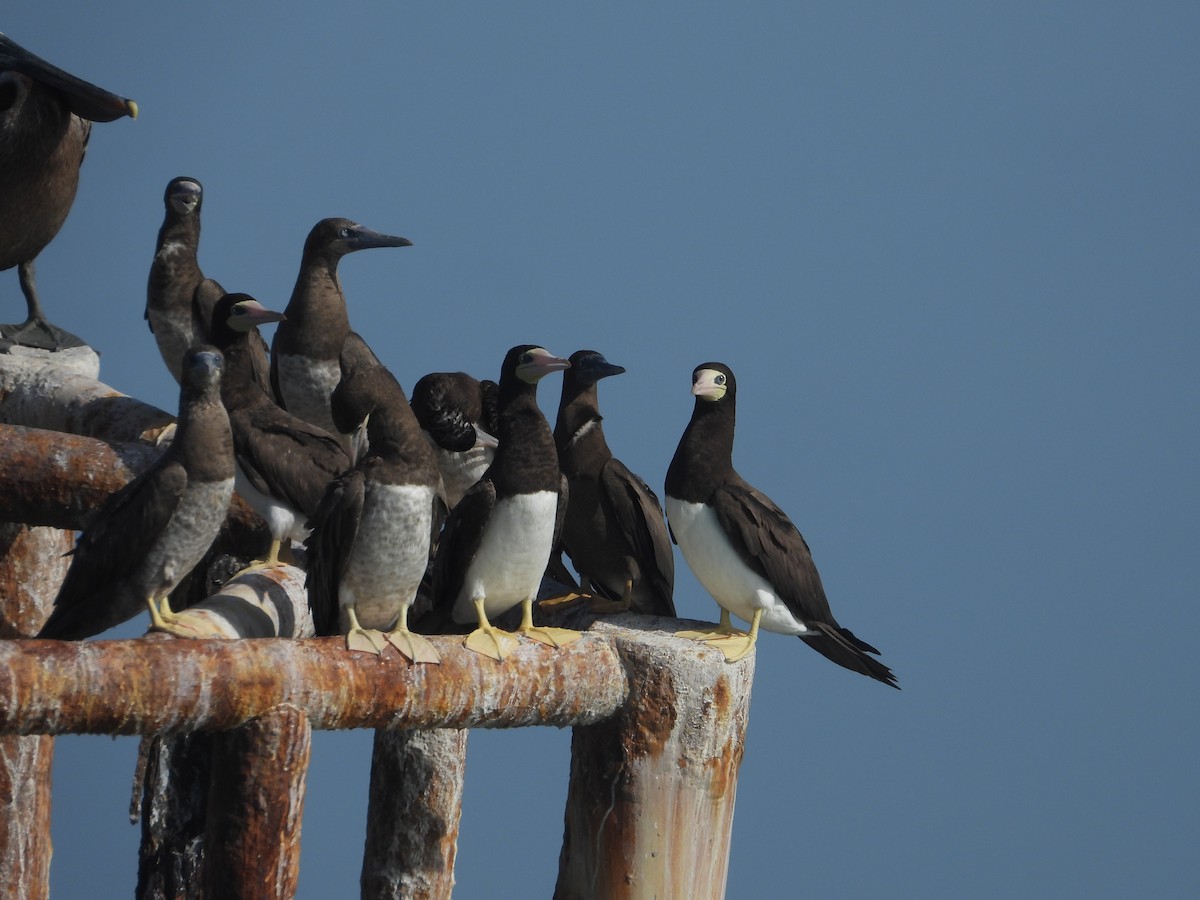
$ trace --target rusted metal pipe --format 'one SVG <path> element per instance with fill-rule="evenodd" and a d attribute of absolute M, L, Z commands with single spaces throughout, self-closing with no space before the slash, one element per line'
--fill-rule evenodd
<path fill-rule="evenodd" d="M 0 422 L 30 426 L 118 441 L 155 440 L 174 422 L 174 415 L 127 396 L 98 381 L 99 358 L 90 347 L 54 352 L 17 347 L 0 356 Z"/>
<path fill-rule="evenodd" d="M 631 900 L 649 897 L 686 897 L 690 900 L 717 900 L 724 897 L 736 786 L 748 716 L 754 655 L 730 666 L 720 652 L 665 635 L 638 634 L 604 622 L 595 630 L 612 635 L 630 676 L 630 698 L 618 715 L 604 722 L 574 729 L 564 839 L 555 896 L 559 900 Z"/>
<path fill-rule="evenodd" d="M 150 465 L 161 451 L 145 442 L 108 442 L 93 438 L 25 426 L 0 425 L 0 519 L 72 530 L 84 529 L 92 512 L 113 493 Z M 221 540 L 232 546 L 265 546 L 268 539 L 265 523 L 236 495 Z"/>
<path fill-rule="evenodd" d="M 0 736 L 0 896 L 41 900 L 49 895 L 49 873 L 52 850 L 50 837 L 52 736 L 18 736 L 13 734 Z M 0 635 L 6 638 L 31 635 L 40 629 L 66 570 L 64 554 L 72 545 L 72 534 L 49 528 L 34 528 L 4 521 L 0 525 Z"/>
<path fill-rule="evenodd" d="M 373 900 L 449 900 L 454 883 L 454 867 L 464 785 L 467 729 L 440 729 L 436 730 L 376 730 L 374 741 L 370 781 L 366 845 L 360 882 L 362 898 Z"/>
<path fill-rule="evenodd" d="M 561 726 L 596 722 L 614 713 L 628 692 L 625 671 L 610 641 L 590 636 L 557 650 L 527 640 L 502 664 L 462 648 L 462 637 L 434 636 L 432 640 L 443 658 L 442 664 L 411 666 L 391 651 L 382 657 L 347 652 L 343 637 L 304 640 L 242 640 L 61 642 L 44 640 L 0 641 L 0 733 L 47 734 L 77 733 L 144 734 L 167 730 L 223 730 L 239 727 L 281 705 L 293 705 L 308 715 L 314 728 L 395 727 L 512 727 L 537 724 Z"/>

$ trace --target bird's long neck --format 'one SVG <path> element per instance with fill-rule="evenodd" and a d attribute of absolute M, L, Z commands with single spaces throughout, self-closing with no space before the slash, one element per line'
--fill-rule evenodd
<path fill-rule="evenodd" d="M 205 482 L 214 482 L 233 478 L 235 468 L 232 436 L 228 415 L 215 386 L 200 395 L 183 399 L 176 435 L 171 452 L 177 453 L 195 479 Z"/>
<path fill-rule="evenodd" d="M 286 320 L 277 331 L 277 340 L 282 339 L 284 352 L 295 352 L 292 346 L 302 331 L 318 357 L 337 359 L 350 329 L 346 302 L 337 273 L 338 257 L 319 256 L 303 258 L 293 293 L 285 310 Z"/>
<path fill-rule="evenodd" d="M 735 417 L 735 410 L 731 397 L 715 403 L 697 398 L 691 419 L 682 436 L 667 473 L 665 488 L 667 495 L 690 502 L 703 502 L 732 470 L 732 457 Z"/>
<path fill-rule="evenodd" d="M 526 385 L 508 397 L 502 395 L 498 423 L 498 447 L 488 474 L 499 492 L 509 494 L 518 492 L 515 486 L 519 480 L 523 490 L 540 490 L 559 491 L 558 459 L 552 432 L 536 401 L 536 388 L 532 385 Z M 546 465 L 548 459 L 554 465 Z"/>
<path fill-rule="evenodd" d="M 554 438 L 563 472 L 569 475 L 581 470 L 589 462 L 595 467 L 613 456 L 606 442 L 602 427 L 602 417 L 599 412 L 597 386 L 593 384 L 583 389 L 573 390 L 565 388 L 559 407 L 554 433 Z"/>

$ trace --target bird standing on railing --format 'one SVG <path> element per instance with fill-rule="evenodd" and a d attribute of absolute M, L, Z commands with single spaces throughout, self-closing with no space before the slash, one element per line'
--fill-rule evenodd
<path fill-rule="evenodd" d="M 770 499 L 746 482 L 732 466 L 736 405 L 736 382 L 730 367 L 714 361 L 698 366 L 692 374 L 692 393 L 696 398 L 693 413 L 667 472 L 665 489 L 669 527 L 693 573 L 723 610 L 716 630 L 679 633 L 719 648 L 730 662 L 742 658 L 753 649 L 760 629 L 797 636 L 833 662 L 897 688 L 892 670 L 868 654 L 879 655 L 879 651 L 836 623 L 806 542 L 789 518 Z M 751 622 L 750 632 L 735 631 L 730 622 L 731 613 Z"/>
<path fill-rule="evenodd" d="M 42 312 L 35 285 L 34 260 L 60 229 L 74 201 L 92 122 L 108 122 L 127 115 L 136 118 L 138 105 L 60 70 L 0 34 L 0 271 L 16 266 L 29 313 L 24 324 L 0 326 L 0 346 L 14 343 L 51 350 L 84 345 L 79 338 L 49 323 Z"/>
<path fill-rule="evenodd" d="M 82 640 L 132 618 L 144 604 L 148 607 L 154 628 L 171 632 L 174 619 L 167 597 L 207 553 L 225 520 L 234 485 L 233 446 L 229 420 L 220 396 L 224 357 L 213 347 L 201 346 L 189 350 L 184 360 L 178 423 L 174 440 L 153 465 L 117 492 L 94 514 L 73 550 L 73 558 L 50 615 L 38 637 Z"/>
<path fill-rule="evenodd" d="M 307 542 L 308 588 L 317 634 L 346 634 L 348 649 L 379 654 L 388 642 L 412 662 L 440 663 L 440 657 L 427 639 L 409 630 L 409 611 L 428 566 L 439 477 L 433 450 L 426 441 L 401 386 L 384 366 L 369 366 L 343 378 L 332 396 L 332 414 L 337 425 L 366 421 L 370 448 L 349 470 L 330 483 L 309 525 L 313 531 Z"/>
<path fill-rule="evenodd" d="M 267 521 L 272 540 L 267 557 L 254 565 L 277 565 L 283 541 L 304 541 L 308 535 L 307 521 L 315 512 L 329 482 L 351 465 L 349 457 L 336 436 L 280 408 L 255 378 L 257 325 L 285 319 L 282 314 L 267 309 L 247 294 L 227 294 L 216 304 L 210 329 L 214 343 L 227 354 L 228 364 L 221 395 L 229 414 L 233 437 L 237 477 L 236 492 Z"/>
<path fill-rule="evenodd" d="M 145 315 L 164 361 L 176 380 L 180 380 L 180 361 L 185 350 L 193 344 L 211 342 L 210 325 L 216 303 L 227 293 L 215 279 L 205 277 L 197 258 L 200 237 L 203 188 L 198 179 L 182 176 L 171 179 L 164 192 L 164 220 L 158 234 L 155 254 L 149 274 Z M 269 351 L 265 342 L 256 332 L 251 341 L 255 378 L 269 394 Z"/>
<path fill-rule="evenodd" d="M 537 382 L 548 373 L 569 368 L 570 363 L 533 344 L 512 347 L 504 359 L 499 384 L 498 445 L 494 460 L 480 481 L 470 488 L 450 514 L 439 541 L 434 567 L 434 619 L 444 626 L 476 622 L 478 627 L 468 635 L 464 646 L 500 661 L 518 645 L 514 635 L 497 629 L 488 621 L 519 604 L 523 608 L 519 633 L 546 644 L 557 647 L 579 638 L 578 631 L 533 626 L 532 604 L 560 529 L 566 501 L 565 481 L 560 472 L 552 432 L 536 401 Z"/>
<path fill-rule="evenodd" d="M 498 386 L 491 380 L 480 381 L 464 372 L 437 372 L 425 375 L 417 381 L 412 391 L 411 406 L 428 440 L 433 447 L 441 477 L 445 502 L 448 509 L 452 509 L 470 487 L 478 481 L 494 458 Z"/>
<path fill-rule="evenodd" d="M 651 489 L 612 454 L 605 439 L 598 404 L 597 381 L 626 371 L 594 350 L 580 350 L 570 356 L 571 367 L 563 374 L 563 386 L 554 433 L 562 472 L 568 479 L 569 497 L 561 542 L 585 584 L 610 603 L 592 605 L 596 611 L 630 610 L 649 615 L 674 616 L 673 591 L 674 564 L 673 551 L 658 498 Z"/>
<path fill-rule="evenodd" d="M 271 381 L 277 401 L 285 409 L 316 426 L 336 433 L 330 409 L 331 395 L 341 378 L 358 367 L 381 363 L 360 336 L 351 330 L 346 302 L 337 273 L 338 263 L 344 255 L 361 249 L 411 246 L 409 239 L 379 233 L 344 218 L 328 218 L 319 222 L 311 229 L 304 246 L 299 274 L 291 297 L 285 309 L 286 321 L 279 326 L 271 346 Z M 349 437 L 343 436 L 344 444 L 349 449 Z"/>

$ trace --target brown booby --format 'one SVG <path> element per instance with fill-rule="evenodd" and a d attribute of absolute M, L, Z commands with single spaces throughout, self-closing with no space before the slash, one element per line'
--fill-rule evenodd
<path fill-rule="evenodd" d="M 388 642 L 413 662 L 438 663 L 441 659 L 429 641 L 409 630 L 409 611 L 428 566 L 439 475 L 432 448 L 427 443 L 399 383 L 384 366 L 372 366 L 355 371 L 340 382 L 331 399 L 335 423 L 348 426 L 366 420 L 370 449 L 352 468 L 330 483 L 309 527 L 313 530 L 307 542 L 308 590 L 317 635 L 346 634 L 348 649 L 379 654 Z"/>
<path fill-rule="evenodd" d="M 285 312 L 287 319 L 278 327 L 271 349 L 271 383 L 277 400 L 282 407 L 312 424 L 331 432 L 335 430 L 330 409 L 330 396 L 341 378 L 358 367 L 380 363 L 360 335 L 351 331 L 346 302 L 337 273 L 339 260 L 348 253 L 368 248 L 412 246 L 408 239 L 379 233 L 344 218 L 328 218 L 317 223 L 307 236 L 296 283 Z"/>
<path fill-rule="evenodd" d="M 227 370 L 220 395 L 228 411 L 233 435 L 238 493 L 267 522 L 272 538 L 271 548 L 262 565 L 276 565 L 283 541 L 304 541 L 308 535 L 307 521 L 315 512 L 329 482 L 350 466 L 350 460 L 337 437 L 280 408 L 253 375 L 257 324 L 283 320 L 282 314 L 268 310 L 247 294 L 228 294 L 216 303 L 210 328 L 214 343 L 227 355 Z"/>
<path fill-rule="evenodd" d="M 182 176 L 171 179 L 164 192 L 164 220 L 158 234 L 155 253 L 149 274 L 145 315 L 165 363 L 177 381 L 180 377 L 180 362 L 183 352 L 191 345 L 211 342 L 209 330 L 215 305 L 226 292 L 216 280 L 204 276 L 197 258 L 200 237 L 203 190 L 201 183 L 193 177 Z M 252 341 L 255 377 L 269 393 L 269 352 L 265 342 L 259 337 Z"/>
<path fill-rule="evenodd" d="M 0 270 L 18 266 L 20 284 L 28 307 L 27 321 L 19 325 L 0 325 L 0 345 L 18 344 L 52 350 L 84 345 L 81 339 L 50 324 L 43 314 L 35 287 L 34 260 L 60 229 L 74 201 L 92 122 L 108 122 L 127 115 L 136 118 L 137 104 L 66 73 L 0 34 Z"/>
<path fill-rule="evenodd" d="M 806 541 L 783 511 L 736 472 L 732 464 L 736 406 L 736 383 L 731 368 L 717 361 L 698 365 L 692 374 L 692 393 L 696 398 L 693 412 L 666 475 L 666 506 L 670 530 L 692 572 L 722 608 L 719 626 L 713 631 L 680 633 L 721 649 L 729 661 L 740 659 L 753 649 L 760 629 L 796 636 L 833 662 L 897 688 L 893 671 L 870 655 L 879 651 L 836 623 Z M 732 628 L 730 613 L 750 622 L 749 633 Z"/>
<path fill-rule="evenodd" d="M 611 602 L 593 606 L 598 611 L 630 610 L 644 614 L 674 617 L 673 590 L 674 566 L 673 551 L 659 500 L 646 483 L 614 457 L 605 439 L 598 404 L 597 381 L 626 371 L 593 350 L 579 350 L 570 356 L 571 367 L 564 373 L 563 386 L 554 433 L 561 468 L 568 481 L 569 499 L 560 543 L 588 588 Z"/>
<path fill-rule="evenodd" d="M 511 348 L 504 360 L 499 385 L 496 457 L 479 482 L 469 489 L 450 514 L 439 541 L 434 567 L 433 619 L 461 625 L 477 622 L 477 627 L 467 638 L 464 646 L 500 661 L 517 646 L 516 636 L 493 627 L 488 620 L 520 604 L 523 610 L 519 633 L 555 647 L 579 638 L 579 632 L 533 626 L 532 605 L 560 530 L 566 503 L 566 483 L 560 472 L 552 432 L 536 401 L 537 382 L 548 373 L 568 368 L 570 363 L 533 344 Z"/>
<path fill-rule="evenodd" d="M 233 447 L 229 419 L 220 398 L 223 356 L 213 347 L 201 346 L 189 350 L 184 359 L 178 423 L 173 442 L 151 467 L 110 497 L 92 518 L 77 542 L 69 570 L 54 603 L 53 610 L 38 637 L 74 640 L 92 636 L 133 617 L 144 606 L 148 606 L 154 628 L 172 632 L 173 614 L 167 596 L 207 553 L 225 519 L 234 486 Z"/>
<path fill-rule="evenodd" d="M 477 482 L 492 462 L 497 441 L 495 437 L 498 396 L 498 384 L 489 380 L 480 381 L 464 372 L 437 372 L 424 375 L 413 387 L 411 406 L 429 442 L 433 446 L 442 480 L 444 498 L 447 508 L 453 508 L 472 485 Z"/>

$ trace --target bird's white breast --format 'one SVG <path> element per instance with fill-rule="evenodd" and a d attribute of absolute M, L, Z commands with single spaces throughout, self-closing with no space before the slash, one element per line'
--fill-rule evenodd
<path fill-rule="evenodd" d="M 341 369 L 338 360 L 313 360 L 300 355 L 278 354 L 276 361 L 278 368 L 278 382 L 284 408 L 292 414 L 333 434 L 337 434 L 330 411 L 331 394 L 341 380 Z"/>
<path fill-rule="evenodd" d="M 525 600 L 535 597 L 551 553 L 558 498 L 557 492 L 543 491 L 500 499 L 492 510 L 478 550 L 465 575 L 463 586 L 455 605 L 453 615 L 455 621 L 462 623 L 475 621 L 474 598 L 484 598 L 488 617 L 498 615 Z"/>
<path fill-rule="evenodd" d="M 362 514 L 356 538 L 339 587 L 339 599 L 342 606 L 353 604 L 361 625 L 367 628 L 390 628 L 395 622 L 403 606 L 411 604 L 427 567 L 432 518 L 434 490 L 428 486 L 367 483 Z"/>
<path fill-rule="evenodd" d="M 757 609 L 763 610 L 760 629 L 787 634 L 807 633 L 808 628 L 793 615 L 768 581 L 746 565 L 735 551 L 714 511 L 704 504 L 681 501 L 668 495 L 666 499 L 667 518 L 686 562 L 698 580 L 722 608 L 743 619 L 750 620 Z"/>
<path fill-rule="evenodd" d="M 169 522 L 141 564 L 142 577 L 138 579 L 141 589 L 158 595 L 174 589 L 182 579 L 204 556 L 212 544 L 226 516 L 233 489 L 233 478 L 218 482 L 194 482 L 188 484 Z"/>
<path fill-rule="evenodd" d="M 278 540 L 305 541 L 310 531 L 305 527 L 306 517 L 301 511 L 295 509 L 285 501 L 271 496 L 259 491 L 245 474 L 241 463 L 237 462 L 235 473 L 235 490 L 267 523 L 272 538 Z"/>

